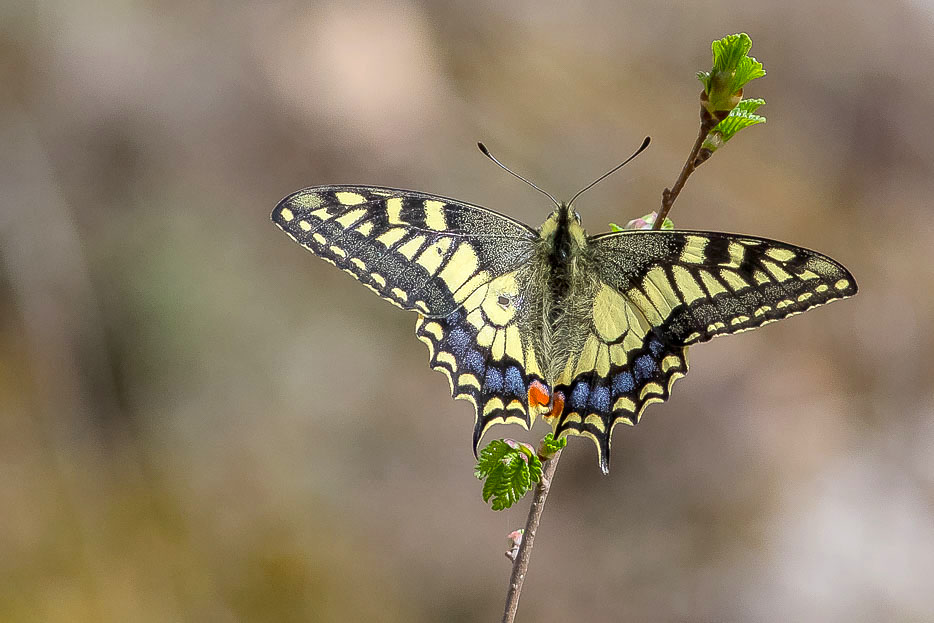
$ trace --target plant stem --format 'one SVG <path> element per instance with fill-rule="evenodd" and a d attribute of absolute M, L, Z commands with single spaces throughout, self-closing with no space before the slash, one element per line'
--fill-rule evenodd
<path fill-rule="evenodd" d="M 513 623 L 518 608 L 519 598 L 530 560 L 533 543 L 561 452 L 559 451 L 550 459 L 544 461 L 542 477 L 535 489 L 521 543 L 513 564 L 509 585 L 505 609 L 502 623 Z"/>
<path fill-rule="evenodd" d="M 661 207 L 656 218 L 652 229 L 660 230 L 673 204 L 680 193 L 688 178 L 698 166 L 697 158 L 707 135 L 719 122 L 702 108 L 702 118 L 698 136 L 690 153 L 674 185 L 670 188 L 663 189 Z"/>

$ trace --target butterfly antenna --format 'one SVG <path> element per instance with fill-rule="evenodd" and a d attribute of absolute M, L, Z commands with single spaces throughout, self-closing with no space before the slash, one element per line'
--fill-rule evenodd
<path fill-rule="evenodd" d="M 650 141 L 650 137 L 646 137 L 640 147 L 628 158 L 624 161 L 608 171 L 586 186 L 577 192 L 568 203 L 568 207 L 582 194 L 612 174 L 632 160 L 648 147 Z"/>
<path fill-rule="evenodd" d="M 548 197 L 559 209 L 562 205 L 556 200 L 554 196 L 522 176 L 514 172 L 493 156 L 486 146 L 482 142 L 478 142 L 477 145 L 481 152 L 490 159 L 502 169 Z"/>

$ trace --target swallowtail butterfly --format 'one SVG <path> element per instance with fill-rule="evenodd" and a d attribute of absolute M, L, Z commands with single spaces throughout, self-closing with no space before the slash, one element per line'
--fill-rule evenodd
<path fill-rule="evenodd" d="M 605 474 L 609 468 L 611 434 L 616 423 L 637 424 L 647 404 L 667 400 L 674 381 L 687 373 L 687 347 L 723 335 L 747 331 L 858 292 L 851 273 L 836 261 L 812 250 L 758 237 L 705 231 L 637 230 L 587 235 L 571 205 L 560 203 L 538 230 L 489 209 L 435 195 L 380 186 L 313 186 L 288 195 L 274 209 L 271 220 L 300 245 L 347 272 L 388 302 L 417 313 L 416 334 L 429 348 L 431 367 L 446 374 L 454 397 L 472 402 L 476 411 L 473 439 L 474 452 L 487 428 L 496 423 L 517 423 L 529 429 L 538 414 L 551 424 L 556 435 L 584 435 L 596 442 L 599 463 Z"/>

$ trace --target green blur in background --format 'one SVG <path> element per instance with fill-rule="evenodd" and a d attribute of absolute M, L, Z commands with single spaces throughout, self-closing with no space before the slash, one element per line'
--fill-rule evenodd
<path fill-rule="evenodd" d="M 710 40 L 745 30 L 769 74 L 747 86 L 746 97 L 763 97 L 769 123 L 742 132 L 693 176 L 671 213 L 678 226 L 761 235 L 820 250 L 846 264 L 861 285 L 859 296 L 762 329 L 691 349 L 692 372 L 633 429 L 617 428 L 611 475 L 601 477 L 589 439 L 571 438 L 553 486 L 522 598 L 521 621 L 934 621 L 934 261 L 934 122 L 934 1 L 812 3 L 501 2 L 22 2 L 0 5 L 0 622 L 309 621 L 498 621 L 509 575 L 505 535 L 525 522 L 525 504 L 499 514 L 485 507 L 473 471 L 471 405 L 453 400 L 413 334 L 415 316 L 399 311 L 292 243 L 268 221 L 278 199 L 303 186 L 330 183 L 380 184 L 458 197 L 538 225 L 552 208 L 541 196 L 496 169 L 473 147 L 479 138 L 516 170 L 564 198 L 629 154 L 649 134 L 652 148 L 575 204 L 592 234 L 652 211 L 679 171 L 697 132 L 699 84 L 693 73 L 710 67 Z M 498 427 L 487 434 L 536 441 L 545 431 Z"/>

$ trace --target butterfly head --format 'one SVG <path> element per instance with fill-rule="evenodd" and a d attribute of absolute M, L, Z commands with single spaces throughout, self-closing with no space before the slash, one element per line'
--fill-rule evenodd
<path fill-rule="evenodd" d="M 629 162 L 649 146 L 650 138 L 646 137 L 640 147 L 631 156 L 602 175 L 581 189 L 567 202 L 559 202 L 553 195 L 507 167 L 491 154 L 483 143 L 478 143 L 479 150 L 502 169 L 548 197 L 557 208 L 546 220 L 538 231 L 541 237 L 553 251 L 553 256 L 560 262 L 565 261 L 586 245 L 586 234 L 581 225 L 580 215 L 572 207 L 578 197 Z"/>
<path fill-rule="evenodd" d="M 559 203 L 557 207 L 549 216 L 539 230 L 540 236 L 545 240 L 549 247 L 554 249 L 561 257 L 566 258 L 574 253 L 586 244 L 586 234 L 581 225 L 581 219 L 579 213 L 568 203 Z"/>

